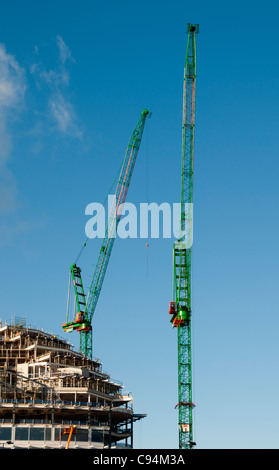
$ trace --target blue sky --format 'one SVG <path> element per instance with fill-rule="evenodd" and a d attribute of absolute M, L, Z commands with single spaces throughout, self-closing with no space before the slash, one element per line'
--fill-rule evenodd
<path fill-rule="evenodd" d="M 278 448 L 278 299 L 278 128 L 279 122 L 278 63 L 278 6 L 276 1 L 170 1 L 55 1 L 41 2 L 12 0 L 2 4 L 0 22 L 0 198 L 1 302 L 1 319 L 9 321 L 12 315 L 25 316 L 28 323 L 63 336 L 62 324 L 65 320 L 69 269 L 84 242 L 85 208 L 89 202 L 103 202 L 123 158 L 129 138 L 141 111 L 146 106 L 153 114 L 146 127 L 128 196 L 128 202 L 180 202 L 180 176 L 183 66 L 186 52 L 186 23 L 200 23 L 200 33 L 197 37 L 197 87 L 194 198 L 193 312 L 195 438 L 198 448 Z M 135 448 L 178 448 L 177 402 L 177 337 L 168 320 L 168 304 L 172 296 L 172 239 L 149 240 L 147 273 L 146 240 L 117 238 L 94 319 L 94 355 L 102 360 L 104 369 L 125 384 L 125 390 L 133 392 L 135 412 L 147 413 L 147 418 L 135 426 Z M 91 240 L 80 259 L 85 285 L 89 284 L 99 247 L 98 240 Z M 78 335 L 65 336 L 78 348 Z"/>

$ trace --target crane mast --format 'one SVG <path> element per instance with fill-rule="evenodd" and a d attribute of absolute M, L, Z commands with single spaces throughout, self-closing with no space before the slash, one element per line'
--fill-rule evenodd
<path fill-rule="evenodd" d="M 192 245 L 192 226 L 193 180 L 194 141 L 195 121 L 196 66 L 196 35 L 199 31 L 199 25 L 188 24 L 188 37 L 186 57 L 184 71 L 183 104 L 182 143 L 181 195 L 181 205 L 180 238 L 174 243 L 173 252 L 173 300 L 170 304 L 169 312 L 171 319 L 172 326 L 177 328 L 178 350 L 178 402 L 177 406 L 179 417 L 179 449 L 191 449 L 195 444 L 193 438 L 193 410 L 194 404 L 192 400 L 192 360 L 191 327 L 192 306 L 191 301 L 191 267 Z"/>
<path fill-rule="evenodd" d="M 92 320 L 101 291 L 117 231 L 118 224 L 121 218 L 122 211 L 126 198 L 132 175 L 140 145 L 147 116 L 152 114 L 148 110 L 144 109 L 130 138 L 129 142 L 122 166 L 106 228 L 105 233 L 100 250 L 92 279 L 86 300 L 81 277 L 81 270 L 75 263 L 71 266 L 70 270 L 75 292 L 75 300 L 78 311 L 74 320 L 63 324 L 64 331 L 69 332 L 76 330 L 80 332 L 80 350 L 87 358 L 92 358 Z"/>

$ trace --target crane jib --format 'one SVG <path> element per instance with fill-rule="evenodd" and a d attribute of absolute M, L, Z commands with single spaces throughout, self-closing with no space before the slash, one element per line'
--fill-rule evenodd
<path fill-rule="evenodd" d="M 131 136 L 123 162 L 113 202 L 107 224 L 105 233 L 99 253 L 95 269 L 89 289 L 87 302 L 82 301 L 85 299 L 83 288 L 81 294 L 77 287 L 82 285 L 80 270 L 76 265 L 72 265 L 71 269 L 75 290 L 75 298 L 79 311 L 73 321 L 63 324 L 64 331 L 69 332 L 76 330 L 80 332 L 80 351 L 87 357 L 92 358 L 92 320 L 101 291 L 113 246 L 118 225 L 126 198 L 142 137 L 146 118 L 151 116 L 150 112 L 144 109 Z M 78 271 L 78 283 L 75 277 Z"/>

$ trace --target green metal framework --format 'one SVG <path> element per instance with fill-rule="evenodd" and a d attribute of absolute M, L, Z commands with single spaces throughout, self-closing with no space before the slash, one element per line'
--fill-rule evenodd
<path fill-rule="evenodd" d="M 92 320 L 101 291 L 105 275 L 116 236 L 118 224 L 121 218 L 123 208 L 126 198 L 132 175 L 140 145 L 147 116 L 152 114 L 148 110 L 144 109 L 131 136 L 123 162 L 114 198 L 105 233 L 99 253 L 92 280 L 89 289 L 86 303 L 80 272 L 82 271 L 75 264 L 71 266 L 72 280 L 74 284 L 76 304 L 78 311 L 74 320 L 69 322 L 67 317 L 66 323 L 62 325 L 65 332 L 69 332 L 76 330 L 80 332 L 80 351 L 88 358 L 92 358 Z"/>
<path fill-rule="evenodd" d="M 177 406 L 179 415 L 179 449 L 190 449 L 195 445 L 193 438 L 193 410 L 194 404 L 192 400 L 192 370 L 191 317 L 192 313 L 191 300 L 191 266 L 192 244 L 192 214 L 193 192 L 193 170 L 194 148 L 195 113 L 196 71 L 196 35 L 199 31 L 199 25 L 188 24 L 188 37 L 186 58 L 184 72 L 183 107 L 182 146 L 181 196 L 181 214 L 180 239 L 174 243 L 173 254 L 173 268 L 174 272 L 173 293 L 173 300 L 170 304 L 171 321 L 173 326 L 177 328 L 178 340 L 178 402 Z"/>

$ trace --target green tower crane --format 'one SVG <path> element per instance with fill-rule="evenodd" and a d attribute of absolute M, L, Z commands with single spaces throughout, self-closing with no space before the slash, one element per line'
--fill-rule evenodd
<path fill-rule="evenodd" d="M 188 37 L 186 57 L 184 71 L 183 104 L 182 143 L 181 199 L 180 238 L 174 243 L 173 252 L 173 299 L 169 307 L 170 320 L 173 327 L 177 328 L 178 340 L 178 402 L 177 406 L 179 415 L 179 449 L 191 449 L 195 444 L 193 437 L 193 410 L 194 404 L 192 400 L 192 359 L 191 336 L 191 317 L 192 313 L 191 298 L 191 270 L 192 236 L 193 177 L 195 114 L 196 70 L 196 35 L 199 31 L 199 24 L 188 24 Z"/>
<path fill-rule="evenodd" d="M 131 136 L 123 162 L 113 201 L 106 228 L 105 233 L 99 253 L 92 280 L 89 289 L 87 297 L 84 291 L 81 275 L 81 269 L 74 263 L 70 269 L 70 274 L 74 287 L 76 308 L 74 312 L 74 319 L 68 322 L 68 312 L 66 322 L 62 325 L 65 332 L 79 331 L 80 335 L 80 352 L 90 359 L 92 358 L 92 320 L 101 291 L 104 279 L 117 232 L 118 223 L 119 223 L 130 183 L 141 142 L 146 119 L 152 115 L 148 110 L 144 109 L 141 114 L 134 130 Z"/>

